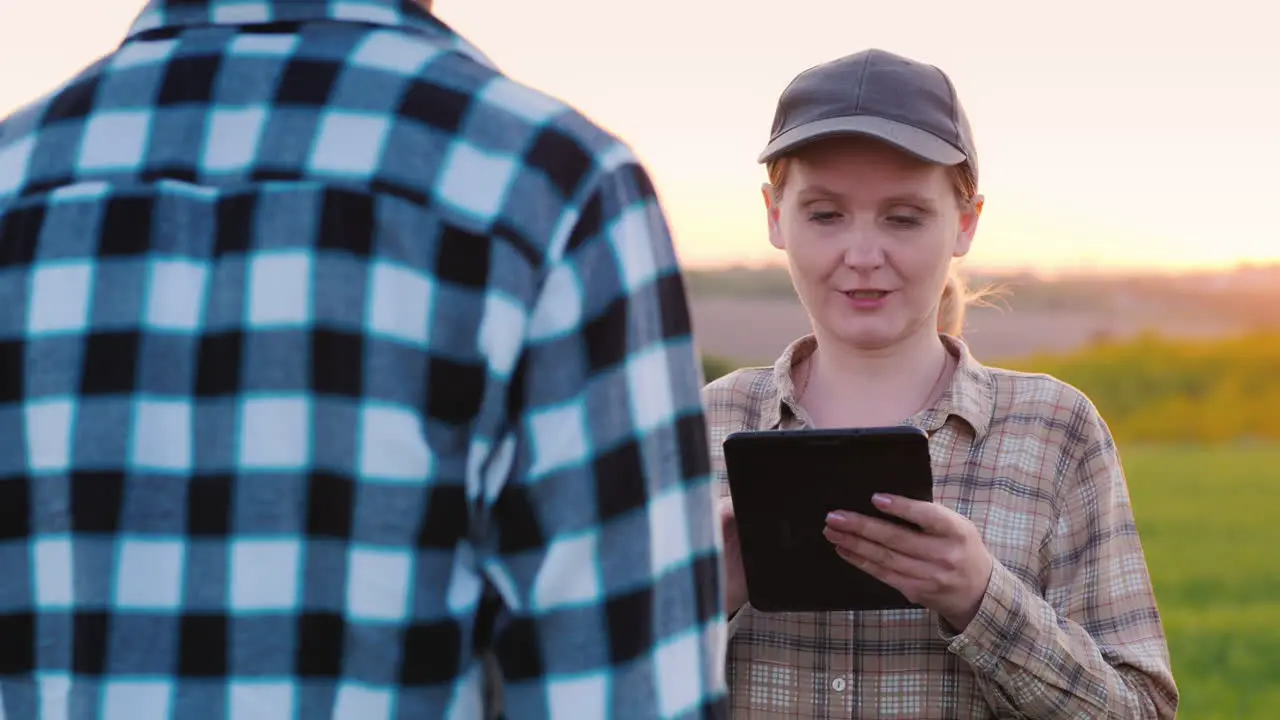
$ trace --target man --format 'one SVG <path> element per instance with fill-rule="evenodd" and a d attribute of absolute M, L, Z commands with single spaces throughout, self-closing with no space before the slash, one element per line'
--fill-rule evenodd
<path fill-rule="evenodd" d="M 0 691 L 6 720 L 102 718 L 111 720 L 473 718 L 486 713 L 484 658 L 495 658 L 508 717 L 724 718 L 720 552 L 688 311 L 666 224 L 646 174 L 624 145 L 564 105 L 502 76 L 482 54 L 421 7 L 395 0 L 151 0 L 120 47 L 61 88 L 0 123 L 0 578 Z"/>

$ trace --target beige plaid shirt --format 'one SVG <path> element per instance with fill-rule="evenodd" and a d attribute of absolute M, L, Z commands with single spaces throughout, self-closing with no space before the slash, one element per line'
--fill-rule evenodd
<path fill-rule="evenodd" d="M 728 669 L 734 718 L 911 718 L 915 719 L 1004 718 L 1174 718 L 1178 700 L 1165 638 L 1130 505 L 1122 468 L 1109 431 L 1090 401 L 1074 388 L 1051 378 L 985 367 L 972 358 L 962 341 L 942 336 L 960 362 L 949 387 L 935 405 L 906 422 L 929 432 L 937 501 L 973 520 L 997 562 L 976 619 L 959 634 L 928 610 L 764 614 L 746 605 L 731 621 Z M 743 369 L 710 383 L 704 390 L 714 459 L 722 494 L 729 493 L 722 451 L 722 440 L 733 431 L 806 427 L 806 415 L 795 403 L 792 368 L 817 346 L 811 335 L 792 344 L 772 368 Z"/>

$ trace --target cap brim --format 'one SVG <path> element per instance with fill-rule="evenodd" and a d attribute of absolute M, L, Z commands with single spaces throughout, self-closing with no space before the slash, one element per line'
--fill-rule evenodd
<path fill-rule="evenodd" d="M 765 163 L 812 142 L 834 136 L 849 135 L 872 137 L 902 150 L 927 162 L 944 165 L 956 165 L 968 159 L 964 153 L 948 142 L 932 134 L 909 125 L 880 117 L 862 115 L 830 118 L 801 125 L 786 131 L 772 140 L 758 158 L 758 163 Z"/>

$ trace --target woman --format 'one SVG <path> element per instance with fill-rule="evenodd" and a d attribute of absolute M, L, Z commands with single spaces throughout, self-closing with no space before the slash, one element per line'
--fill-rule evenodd
<path fill-rule="evenodd" d="M 792 343 L 772 368 L 741 369 L 706 387 L 726 544 L 732 702 L 736 718 L 1173 718 L 1179 698 L 1118 455 L 1106 425 L 1085 395 L 1054 378 L 984 367 L 958 337 L 967 294 L 950 265 L 969 251 L 981 212 L 976 156 L 968 123 L 948 77 L 936 68 L 874 49 L 810 69 L 793 80 L 779 101 L 770 142 L 761 156 L 770 177 L 764 191 L 771 243 L 786 253 L 794 285 L 812 321 L 813 333 Z M 876 426 L 904 423 L 929 432 L 936 503 L 877 497 L 878 508 L 917 523 L 920 532 L 849 512 L 832 512 L 824 534 L 841 558 L 893 586 L 925 609 L 842 613 L 758 613 L 748 604 L 721 449 L 724 436 L 738 430 Z"/>

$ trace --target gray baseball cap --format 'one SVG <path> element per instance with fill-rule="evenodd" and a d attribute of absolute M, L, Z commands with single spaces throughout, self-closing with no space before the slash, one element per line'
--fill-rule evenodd
<path fill-rule="evenodd" d="M 807 69 L 791 82 L 779 99 L 768 144 L 757 160 L 763 164 L 813 141 L 837 135 L 861 135 L 876 138 L 928 162 L 949 166 L 968 161 L 977 176 L 977 158 L 970 126 L 949 77 L 939 68 L 878 49 L 870 49 Z"/>

